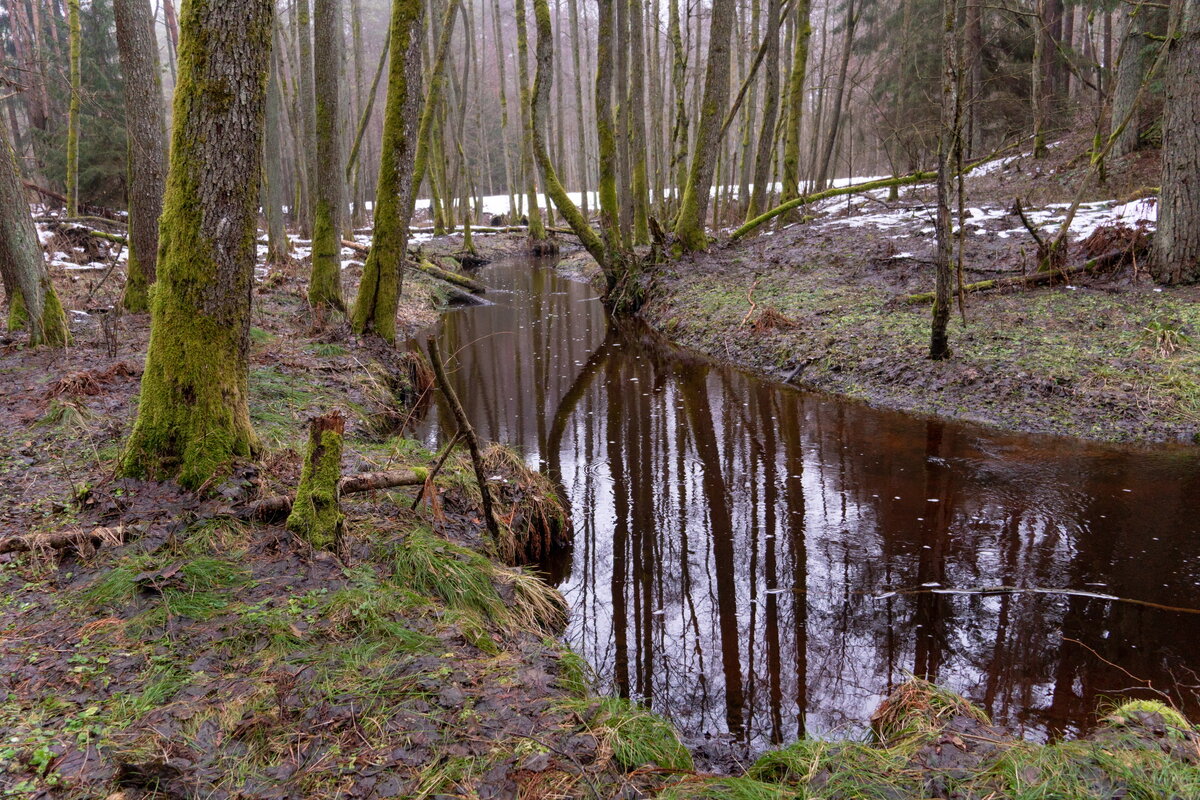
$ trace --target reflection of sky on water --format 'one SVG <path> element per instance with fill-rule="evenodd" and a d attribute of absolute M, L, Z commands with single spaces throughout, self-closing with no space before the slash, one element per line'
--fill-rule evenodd
<path fill-rule="evenodd" d="M 456 380 L 468 412 L 487 438 L 513 443 L 560 478 L 574 510 L 575 549 L 555 571 L 573 612 L 566 637 L 596 669 L 607 688 L 643 698 L 693 737 L 732 733 L 755 747 L 808 734 L 861 730 L 880 698 L 908 673 L 932 677 L 980 702 L 1000 721 L 1041 736 L 1086 727 L 1101 696 L 1130 688 L 1131 679 L 1087 650 L 1163 687 L 1200 661 L 1200 616 L 1093 598 L 1026 594 L 950 595 L 906 590 L 1014 586 L 1089 590 L 1174 606 L 1200 607 L 1200 539 L 1193 507 L 1200 488 L 1200 467 L 1190 449 L 1138 453 L 1053 439 L 992 436 L 973 428 L 915 419 L 779 387 L 657 347 L 637 328 L 611 332 L 591 289 L 518 261 L 484 271 L 495 305 L 447 315 L 441 331 L 444 351 L 460 351 Z"/>

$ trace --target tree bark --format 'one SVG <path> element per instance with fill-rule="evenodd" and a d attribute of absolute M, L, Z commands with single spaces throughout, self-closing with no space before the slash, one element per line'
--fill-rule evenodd
<path fill-rule="evenodd" d="M 1162 185 L 1152 273 L 1159 282 L 1172 284 L 1200 282 L 1200 0 L 1182 0 L 1174 36 L 1169 38 L 1162 154 Z"/>
<path fill-rule="evenodd" d="M 766 63 L 763 116 L 755 155 L 753 181 L 746 213 L 746 220 L 757 217 L 768 201 L 776 130 L 779 94 L 779 31 L 782 0 L 768 0 L 768 8 L 765 33 L 768 43 L 765 59 Z"/>
<path fill-rule="evenodd" d="M 9 330 L 28 325 L 31 345 L 65 346 L 70 343 L 70 335 L 65 315 L 51 281 L 20 177 L 18 160 L 7 126 L 0 124 L 0 274 L 9 297 Z"/>
<path fill-rule="evenodd" d="M 387 94 L 383 123 L 382 147 L 374 210 L 374 227 L 371 250 L 366 261 L 351 320 L 352 329 L 359 334 L 373 331 L 390 344 L 396 340 L 396 316 L 408 241 L 408 227 L 419 186 L 414 179 L 417 117 L 421 99 L 421 56 L 424 28 L 424 3 L 420 0 L 393 0 L 389 35 L 392 54 L 389 64 Z"/>
<path fill-rule="evenodd" d="M 66 173 L 67 215 L 72 217 L 78 216 L 79 200 L 79 126 L 81 95 L 81 37 L 80 0 L 67 0 L 69 17 L 69 44 L 70 94 L 66 151 Z"/>
<path fill-rule="evenodd" d="M 301 233 L 308 237 L 314 236 L 316 196 L 320 190 L 317 186 L 317 155 L 313 51 L 310 8 L 310 0 L 296 0 L 294 10 L 298 44 L 298 102 L 303 140 L 300 149 L 303 154 L 302 168 L 306 177 L 307 190 L 305 194 L 306 206 L 302 209 L 301 224 Z"/>
<path fill-rule="evenodd" d="M 340 507 L 340 471 L 345 418 L 340 412 L 334 411 L 311 420 L 309 441 L 299 485 L 286 524 L 289 530 L 304 538 L 314 549 L 335 550 L 340 543 L 344 520 Z"/>
<path fill-rule="evenodd" d="M 314 308 L 329 307 L 345 311 L 342 293 L 340 248 L 343 199 L 343 180 L 338 120 L 340 87 L 338 54 L 342 49 L 340 0 L 314 0 L 313 31 L 316 57 L 313 64 L 315 84 L 316 183 L 313 213 L 313 230 L 311 274 L 308 290 L 308 303 Z"/>
<path fill-rule="evenodd" d="M 126 283 L 122 299 L 123 308 L 133 312 L 143 312 L 149 309 L 148 287 L 155 281 L 158 242 L 158 221 L 161 213 L 166 171 L 166 134 L 157 40 L 154 31 L 153 15 L 149 0 L 114 0 L 114 11 L 118 47 L 122 72 L 129 152 L 128 171 L 129 246 Z"/>
<path fill-rule="evenodd" d="M 708 55 L 703 96 L 696 144 L 692 153 L 687 183 L 674 229 L 680 247 L 686 251 L 703 250 L 707 245 L 704 223 L 710 197 L 713 173 L 720 148 L 720 128 L 729 94 L 730 50 L 730 37 L 734 16 L 734 0 L 713 0 Z"/>
<path fill-rule="evenodd" d="M 628 0 L 628 15 L 630 51 L 633 56 L 631 62 L 628 104 L 630 109 L 630 125 L 629 140 L 633 218 L 633 245 L 646 245 L 650 244 L 649 223 L 649 190 L 647 168 L 645 108 L 645 65 L 642 58 L 643 46 L 643 26 L 640 0 Z"/>
<path fill-rule="evenodd" d="M 1144 36 L 1146 29 L 1147 9 L 1139 3 L 1127 9 L 1121 21 L 1121 41 L 1118 51 L 1118 61 L 1113 89 L 1110 135 L 1117 137 L 1110 153 L 1116 157 L 1127 155 L 1137 149 L 1142 127 L 1137 106 L 1141 86 L 1149 67 Z M 1128 122 L 1121 126 L 1128 117 Z"/>
<path fill-rule="evenodd" d="M 262 156 L 264 108 L 274 8 L 273 0 L 243 0 L 237 4 L 186 0 L 182 7 L 179 82 L 175 90 L 171 155 L 160 233 L 158 279 L 151 303 L 151 337 L 141 387 L 138 416 L 120 463 L 121 474 L 159 479 L 176 478 L 184 487 L 199 488 L 223 470 L 234 457 L 251 455 L 257 446 L 248 411 L 248 360 L 258 192 Z"/>
<path fill-rule="evenodd" d="M 283 209 L 284 200 L 283 183 L 281 85 L 280 59 L 277 51 L 278 39 L 273 37 L 274 48 L 272 54 L 265 117 L 263 187 L 261 192 L 263 211 L 267 223 L 268 243 L 267 264 L 280 264 L 285 262 L 290 251 L 290 247 L 284 222 Z"/>
<path fill-rule="evenodd" d="M 785 203 L 799 197 L 799 169 L 801 126 L 803 117 L 804 89 L 811 28 L 810 15 L 811 7 L 810 0 L 797 0 L 793 36 L 793 56 L 788 85 L 787 117 L 785 123 L 781 202 Z"/>
<path fill-rule="evenodd" d="M 958 88 L 956 27 L 958 15 L 958 0 L 943 0 L 941 107 L 938 156 L 937 183 L 935 274 L 935 296 L 931 328 L 930 359 L 943 360 L 950 356 L 947 329 L 951 309 L 953 241 L 951 202 L 951 168 L 958 132 L 957 96 Z"/>
<path fill-rule="evenodd" d="M 533 125 L 530 115 L 530 100 L 531 96 L 527 62 L 528 58 L 527 26 L 524 0 L 516 0 L 514 13 L 516 17 L 517 33 L 518 78 L 521 101 L 521 114 L 523 130 L 522 149 L 522 171 L 524 172 L 529 204 L 528 214 L 529 226 L 529 237 L 534 243 L 535 248 L 540 245 L 536 244 L 548 238 L 542 221 L 537 196 L 537 173 L 534 167 Z"/>

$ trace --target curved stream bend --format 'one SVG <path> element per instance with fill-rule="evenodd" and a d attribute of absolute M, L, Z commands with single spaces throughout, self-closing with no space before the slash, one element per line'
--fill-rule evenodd
<path fill-rule="evenodd" d="M 881 698 L 909 673 L 928 677 L 976 700 L 998 721 L 1042 737 L 1087 729 L 1102 698 L 1138 685 L 1122 669 L 1161 688 L 1199 683 L 1200 615 L 1153 606 L 1200 608 L 1200 457 L 1188 448 L 1119 449 L 1060 439 L 1001 435 L 966 425 L 914 418 L 782 386 L 666 348 L 636 327 L 611 328 L 593 289 L 528 260 L 510 260 L 483 271 L 494 305 L 446 314 L 438 331 L 444 353 L 457 353 L 456 386 L 481 436 L 515 445 L 562 480 L 577 524 L 574 551 L 550 568 L 573 609 L 566 639 L 593 665 L 607 689 L 639 697 L 673 720 L 693 743 L 714 737 L 753 749 L 810 735 L 860 730 Z M 998 586 L 1072 590 L 1071 595 L 1030 591 L 992 593 L 931 591 Z M 1197 697 L 1186 692 L 1177 701 L 1196 719 Z M 425 423 L 424 437 L 438 439 L 436 411 Z"/>

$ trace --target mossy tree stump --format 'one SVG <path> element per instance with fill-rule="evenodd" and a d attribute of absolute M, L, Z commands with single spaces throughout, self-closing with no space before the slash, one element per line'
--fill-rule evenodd
<path fill-rule="evenodd" d="M 309 443 L 298 489 L 285 527 L 303 537 L 316 549 L 334 550 L 340 542 L 344 519 L 340 509 L 340 470 L 345 421 L 344 415 L 337 410 L 311 420 Z"/>

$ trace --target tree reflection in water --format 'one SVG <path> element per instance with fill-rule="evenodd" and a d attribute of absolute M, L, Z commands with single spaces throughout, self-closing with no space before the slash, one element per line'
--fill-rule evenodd
<path fill-rule="evenodd" d="M 483 273 L 495 305 L 447 314 L 439 331 L 444 351 L 457 353 L 457 387 L 482 436 L 520 446 L 528 459 L 556 476 L 573 510 L 577 537 L 572 551 L 547 567 L 572 606 L 567 639 L 594 666 L 607 689 L 643 699 L 676 722 L 689 738 L 724 737 L 753 749 L 808 734 L 861 731 L 880 699 L 910 672 L 943 683 L 979 702 L 1000 721 L 1033 735 L 1052 736 L 1088 728 L 1101 697 L 1128 693 L 1137 684 L 1113 664 L 1162 688 L 1199 681 L 1188 670 L 1200 663 L 1200 615 L 1085 597 L 1035 594 L 936 594 L 927 589 L 1009 586 L 1082 589 L 1173 606 L 1200 607 L 1200 516 L 1192 511 L 1200 491 L 1200 461 L 1191 449 L 1125 450 L 1044 437 L 1017 437 L 870 409 L 863 405 L 793 390 L 665 348 L 638 325 L 611 326 L 591 289 L 523 260 L 493 266 Z M 1175 700 L 1194 715 L 1199 711 L 1195 694 L 1185 690 Z M 425 437 L 438 438 L 437 411 L 426 422 Z"/>

